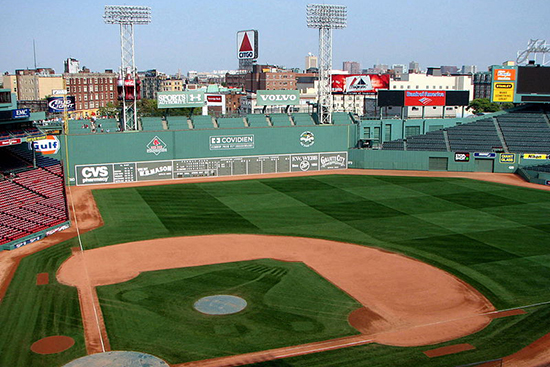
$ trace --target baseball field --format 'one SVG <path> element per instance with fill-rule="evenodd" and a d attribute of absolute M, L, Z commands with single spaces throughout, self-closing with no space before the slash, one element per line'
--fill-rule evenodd
<path fill-rule="evenodd" d="M 0 366 L 61 366 L 79 357 L 104 350 L 131 350 L 152 354 L 175 366 L 191 366 L 196 361 L 216 359 L 210 365 L 231 365 L 230 356 L 246 355 L 237 363 L 261 366 L 366 366 L 426 366 L 452 366 L 506 357 L 503 365 L 529 366 L 529 356 L 547 348 L 534 343 L 550 332 L 550 192 L 464 178 L 383 176 L 337 174 L 206 182 L 116 188 L 98 187 L 92 192 L 103 226 L 16 260 L 18 264 L 0 303 Z M 199 312 L 193 305 L 204 296 L 234 295 L 247 301 L 244 310 L 223 316 Z M 52 335 L 68 337 L 75 343 L 66 349 L 36 352 L 32 345 Z M 76 226 L 90 219 L 95 213 L 80 209 L 76 200 Z M 299 345 L 307 352 L 291 353 Z M 531 344 L 529 353 L 519 352 Z M 336 347 L 323 347 L 328 341 Z"/>

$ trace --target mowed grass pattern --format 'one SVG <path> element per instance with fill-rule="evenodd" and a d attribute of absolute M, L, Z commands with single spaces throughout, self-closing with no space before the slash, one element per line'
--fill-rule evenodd
<path fill-rule="evenodd" d="M 253 261 L 149 272 L 127 282 L 98 288 L 98 293 L 110 338 L 111 347 L 116 350 L 137 350 L 153 354 L 168 362 L 173 363 L 244 353 L 359 334 L 347 322 L 347 315 L 361 305 L 303 264 L 283 262 L 265 259 Z M 237 296 L 246 300 L 247 308 L 233 315 L 205 315 L 194 309 L 193 305 L 200 298 L 219 294 Z"/>
<path fill-rule="evenodd" d="M 547 192 L 464 179 L 378 176 L 329 176 L 323 176 L 161 186 L 127 189 L 136 191 L 168 232 L 173 236 L 221 233 L 251 233 L 315 237 L 379 247 L 407 255 L 432 264 L 454 274 L 474 286 L 490 299 L 497 308 L 504 309 L 550 301 L 549 281 L 550 275 L 550 196 Z M 496 358 L 517 350 L 550 331 L 550 325 L 543 321 L 548 308 L 531 309 L 528 315 L 493 321 L 490 327 L 468 340 L 478 348 L 466 353 L 440 358 L 437 363 L 466 363 L 477 360 Z M 418 350 L 408 348 L 403 351 L 403 362 L 393 363 L 391 357 L 381 359 L 381 366 L 411 365 L 407 358 L 418 355 Z M 350 354 L 350 365 L 362 366 L 362 358 L 355 355 L 357 348 L 337 353 Z M 99 201 L 108 200 L 120 191 L 96 191 Z M 532 328 L 527 336 L 518 332 L 527 323 Z M 312 357 L 313 362 L 304 365 L 324 365 Z"/>
<path fill-rule="evenodd" d="M 106 225 L 82 236 L 84 247 L 93 248 L 133 241 L 174 236 L 201 235 L 224 233 L 249 233 L 314 237 L 378 247 L 416 258 L 448 271 L 474 286 L 492 301 L 499 310 L 550 301 L 550 193 L 541 191 L 464 179 L 328 175 L 324 176 L 184 184 L 93 191 Z M 471 336 L 449 343 L 423 348 L 397 348 L 373 345 L 279 361 L 280 365 L 303 366 L 365 366 L 365 361 L 375 366 L 451 366 L 500 357 L 515 352 L 550 331 L 550 306 L 527 308 L 528 314 L 493 321 L 489 327 Z M 17 361 L 22 349 L 28 351 L 30 341 L 43 337 L 45 331 L 34 326 L 35 318 L 11 318 L 23 304 L 34 315 L 40 314 L 42 325 L 54 325 L 71 335 L 75 335 L 79 314 L 69 322 L 63 321 L 65 298 L 75 303 L 76 291 L 51 292 L 46 315 L 40 312 L 44 302 L 34 289 L 24 293 L 18 290 L 36 287 L 22 272 L 29 270 L 54 273 L 56 265 L 70 254 L 65 246 L 66 251 L 50 252 L 24 259 L 5 298 L 0 305 L 1 328 L 0 333 L 0 365 L 21 366 L 28 365 L 29 360 Z M 429 360 L 420 352 L 445 345 L 465 342 L 475 345 L 475 350 Z M 65 352 L 55 357 L 58 362 L 69 358 Z M 20 335 L 19 329 L 30 330 L 30 335 Z M 77 348 L 70 352 L 84 349 L 77 339 Z M 35 363 L 36 357 L 32 357 L 32 365 L 49 365 Z"/>

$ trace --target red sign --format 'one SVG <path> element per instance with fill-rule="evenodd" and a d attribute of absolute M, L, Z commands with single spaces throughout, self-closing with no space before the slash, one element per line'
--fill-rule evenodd
<path fill-rule="evenodd" d="M 405 99 L 404 106 L 446 106 L 446 91 L 405 91 Z"/>
<path fill-rule="evenodd" d="M 0 142 L 0 146 L 4 146 L 20 144 L 21 143 L 21 139 L 19 138 L 10 138 L 12 139 L 2 140 Z"/>
<path fill-rule="evenodd" d="M 214 95 L 207 95 L 207 102 L 214 103 L 222 103 L 222 96 Z"/>
<path fill-rule="evenodd" d="M 332 93 L 340 94 L 344 93 L 357 94 L 373 94 L 379 89 L 389 89 L 389 74 L 384 74 L 380 75 L 376 74 L 337 74 L 332 76 Z"/>

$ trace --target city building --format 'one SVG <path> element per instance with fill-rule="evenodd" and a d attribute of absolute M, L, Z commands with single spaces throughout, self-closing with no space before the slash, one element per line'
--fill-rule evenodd
<path fill-rule="evenodd" d="M 64 61 L 64 73 L 78 73 L 80 70 L 80 65 L 78 60 L 77 59 L 69 58 Z"/>
<path fill-rule="evenodd" d="M 491 99 L 491 84 L 492 82 L 491 73 L 488 71 L 484 72 L 478 72 L 473 75 L 474 94 L 473 98 L 476 99 L 480 98 L 484 98 Z"/>
<path fill-rule="evenodd" d="M 14 75 L 6 74 L 3 75 L 3 87 L 9 89 L 16 94 L 18 101 L 37 101 L 43 99 L 53 94 L 52 90 L 63 89 L 63 76 L 60 74 L 55 74 L 54 70 L 50 68 L 40 68 L 36 69 L 22 69 L 16 70 Z"/>
<path fill-rule="evenodd" d="M 267 65 L 254 65 L 253 72 L 251 73 L 247 73 L 245 77 L 245 90 L 254 93 L 258 90 L 296 90 L 297 86 L 296 73 L 279 67 Z"/>
<path fill-rule="evenodd" d="M 143 99 L 157 99 L 157 93 L 162 91 L 162 83 L 169 78 L 165 73 L 160 72 L 154 69 L 141 72 L 139 72 L 138 75 L 141 81 L 141 94 Z"/>
<path fill-rule="evenodd" d="M 305 69 L 306 71 L 313 68 L 318 68 L 318 58 L 311 53 L 309 53 L 308 56 L 305 57 Z"/>
<path fill-rule="evenodd" d="M 411 61 L 409 64 L 409 73 L 420 73 L 421 70 L 420 69 L 419 63 L 414 61 Z"/>
<path fill-rule="evenodd" d="M 440 68 L 442 76 L 443 75 L 451 75 L 458 74 L 459 72 L 459 70 L 457 66 L 441 66 Z"/>
<path fill-rule="evenodd" d="M 64 74 L 68 95 L 75 97 L 75 107 L 76 111 L 72 113 L 73 117 L 77 117 L 85 118 L 94 115 L 100 107 L 105 107 L 109 103 L 117 103 L 117 83 L 118 79 L 117 74 L 110 70 L 105 70 L 105 72 L 91 72 L 87 69 L 77 73 L 68 73 Z"/>
<path fill-rule="evenodd" d="M 359 62 L 351 61 L 344 61 L 343 64 L 343 70 L 346 71 L 351 74 L 360 74 L 361 72 L 361 66 Z"/>

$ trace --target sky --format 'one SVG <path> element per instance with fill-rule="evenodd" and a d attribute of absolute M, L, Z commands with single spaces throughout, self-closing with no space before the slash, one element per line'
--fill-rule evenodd
<path fill-rule="evenodd" d="M 550 0 L 395 0 L 391 1 L 355 0 L 335 0 L 326 2 L 321 0 L 137 0 L 133 2 L 98 0 L 28 0 L 22 1 L 0 0 L 0 72 L 14 73 L 16 69 L 34 68 L 33 41 L 36 47 L 36 66 L 53 68 L 58 73 L 63 72 L 63 61 L 70 57 L 80 61 L 80 65 L 96 72 L 120 68 L 120 26 L 103 23 L 104 5 L 142 5 L 151 7 L 152 21 L 149 25 L 135 25 L 135 57 L 138 70 L 156 69 L 169 74 L 191 71 L 233 70 L 238 68 L 236 33 L 241 30 L 255 29 L 259 30 L 259 54 L 258 63 L 301 68 L 305 68 L 305 56 L 310 52 L 318 56 L 318 31 L 306 26 L 306 4 L 334 4 L 347 6 L 348 18 L 346 29 L 333 30 L 333 68 L 342 68 L 343 61 L 358 61 L 364 69 L 377 64 L 407 64 L 411 61 L 419 62 L 422 69 L 432 66 L 451 65 L 477 65 L 479 70 L 486 70 L 488 66 L 516 58 L 517 51 L 525 49 L 530 39 L 546 39 L 550 44 Z"/>

